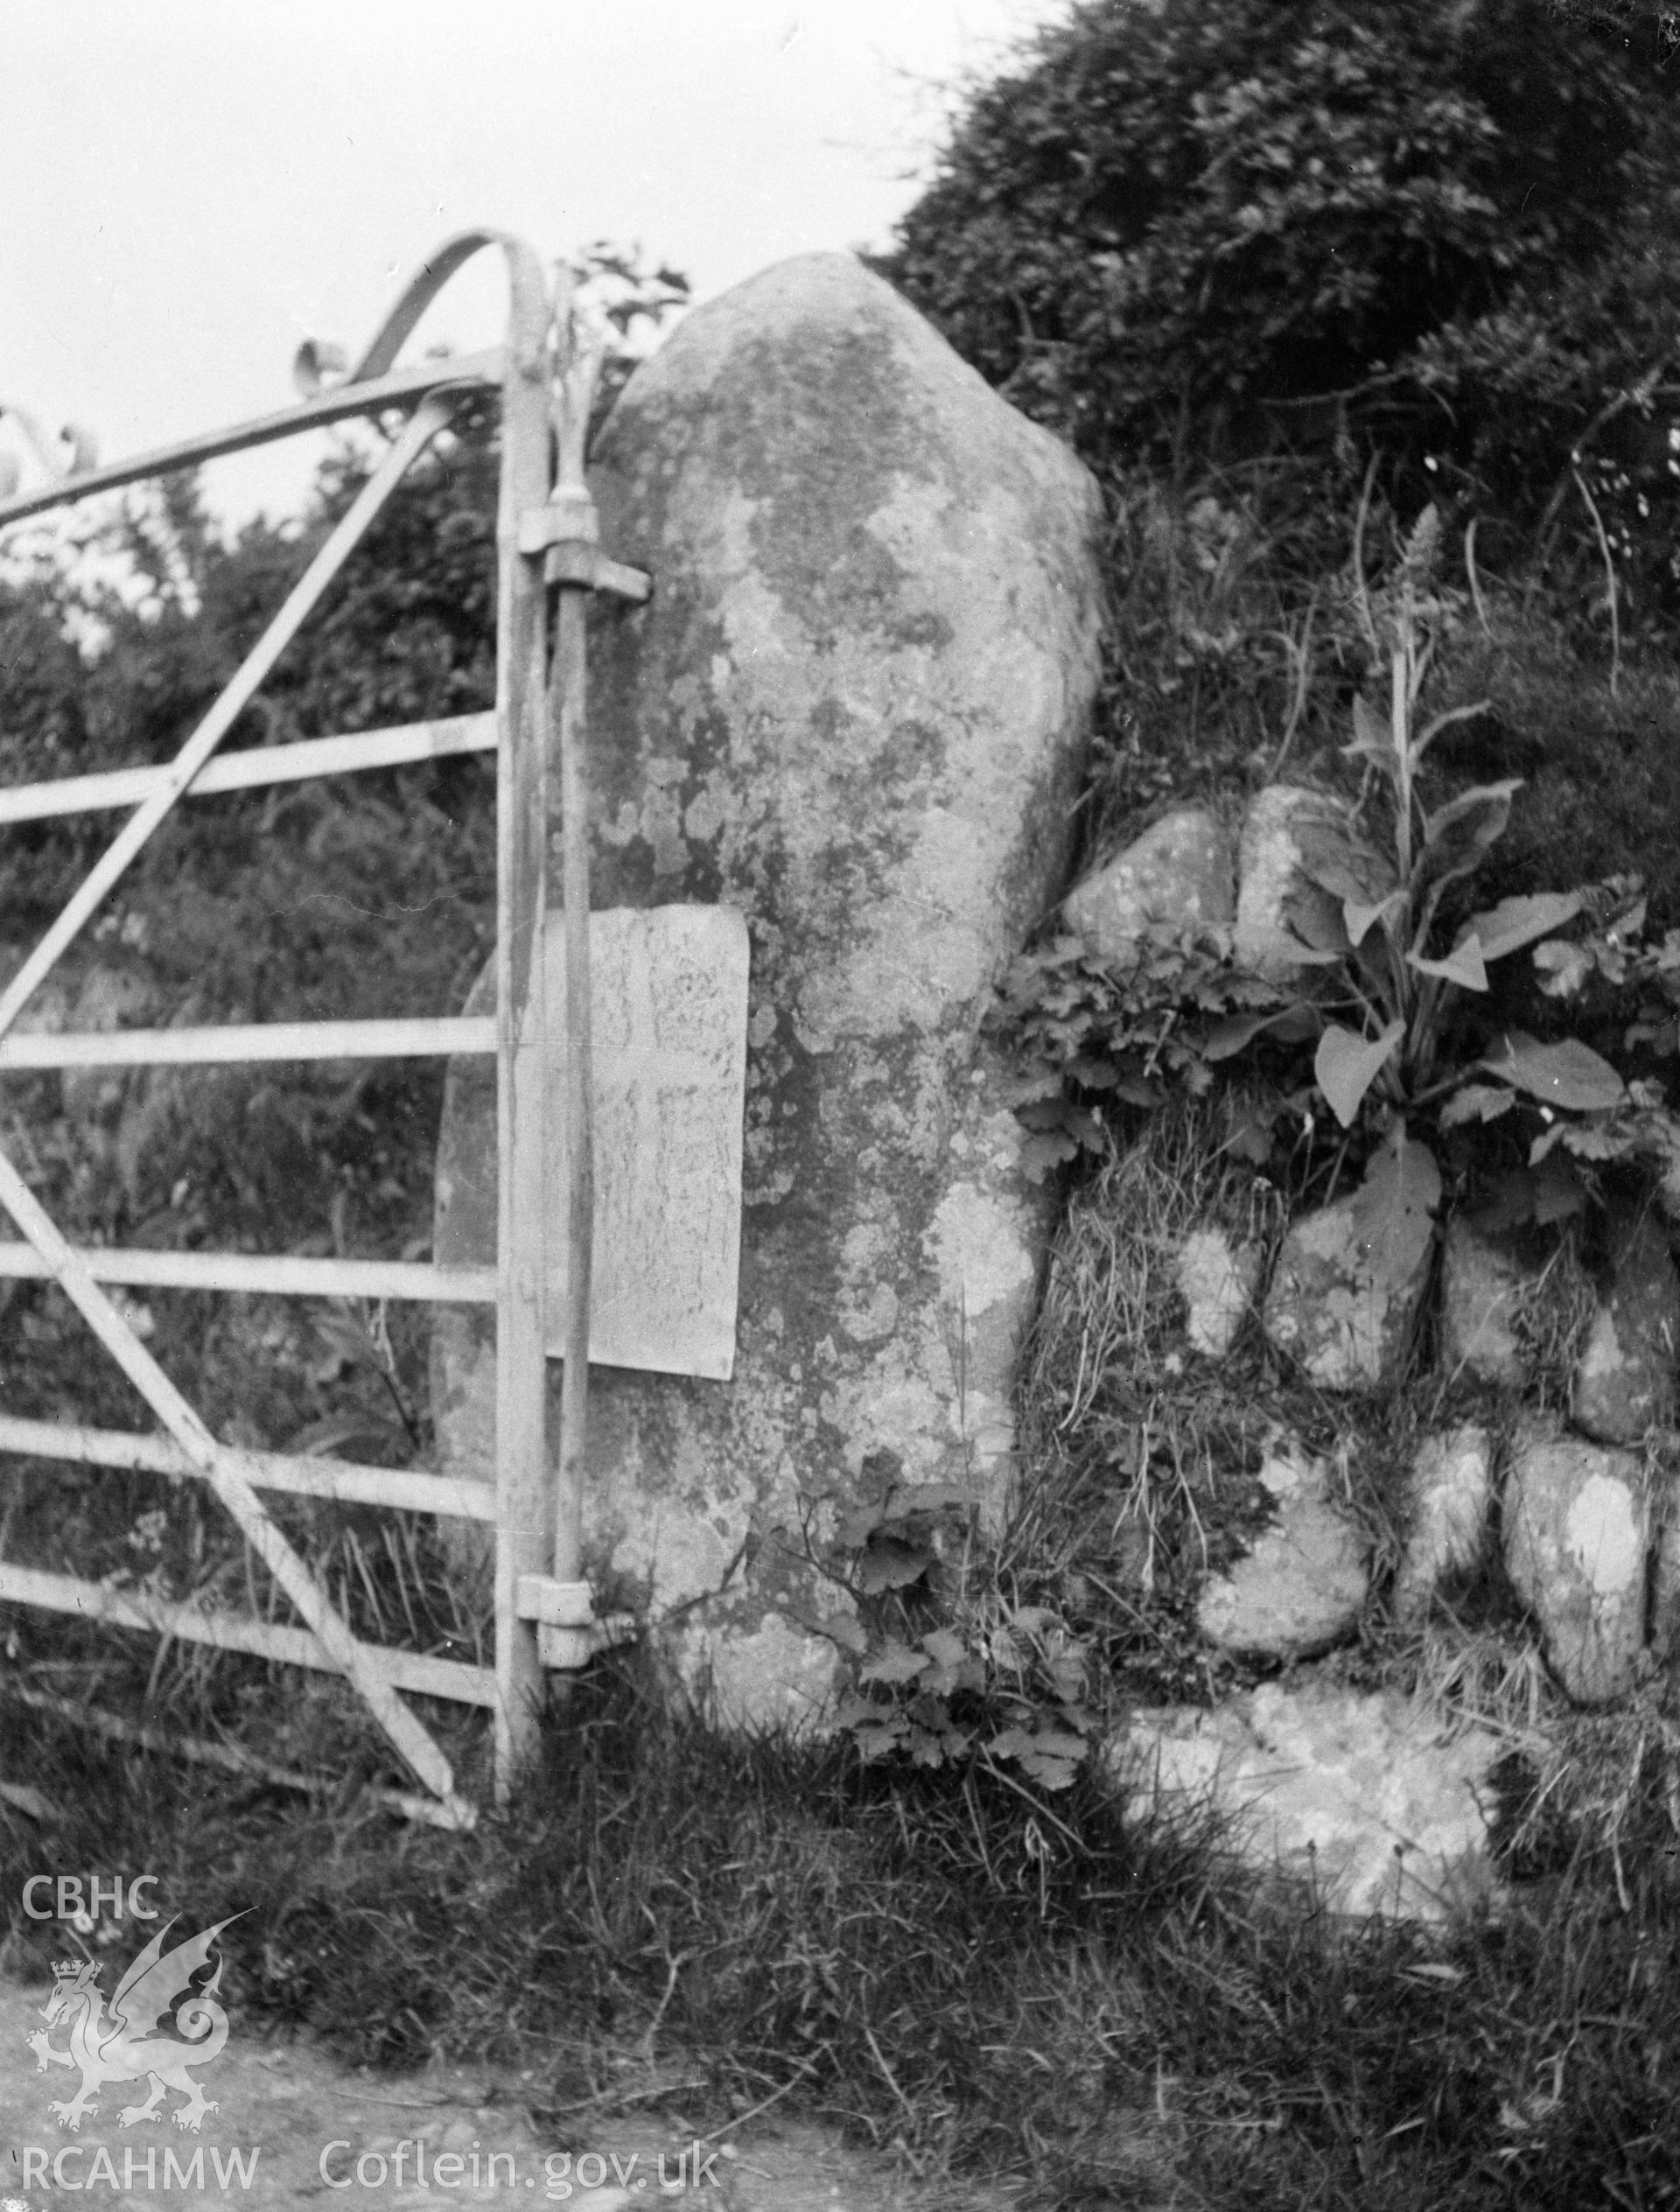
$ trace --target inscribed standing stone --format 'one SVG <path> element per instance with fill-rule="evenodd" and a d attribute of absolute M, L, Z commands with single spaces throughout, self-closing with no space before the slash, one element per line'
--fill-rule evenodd
<path fill-rule="evenodd" d="M 896 1483 L 951 1482 L 995 1520 L 1012 1478 L 1013 1364 L 1049 1235 L 1046 1194 L 1025 1177 L 1002 1067 L 977 1034 L 995 980 L 1060 893 L 1098 662 L 1100 504 L 1092 479 L 1059 443 L 1018 416 L 888 287 L 845 255 L 816 255 L 781 264 L 692 314 L 626 388 L 592 458 L 604 547 L 654 576 L 647 608 L 598 610 L 591 633 L 591 728 L 596 906 L 725 903 L 746 915 L 752 965 L 739 1314 L 734 1378 L 728 1384 L 603 1368 L 592 1376 L 588 1563 L 600 1595 L 668 1622 L 665 1647 L 684 1681 L 733 1720 L 814 1718 L 833 1681 L 834 1646 L 801 1625 L 837 1603 L 801 1560 L 803 1527 L 820 1545 L 841 1510 Z M 438 1261 L 485 1261 L 494 1247 L 494 1128 L 458 1072 L 439 1150 Z M 438 1318 L 432 1383 L 442 1460 L 454 1471 L 489 1475 L 493 1359 L 488 1323 L 457 1310 Z"/>

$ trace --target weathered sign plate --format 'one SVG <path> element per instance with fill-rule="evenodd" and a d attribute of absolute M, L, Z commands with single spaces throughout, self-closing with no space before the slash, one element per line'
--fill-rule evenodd
<path fill-rule="evenodd" d="M 726 1381 L 732 1375 L 738 1284 L 749 961 L 747 927 L 739 912 L 718 906 L 676 906 L 596 912 L 591 926 L 594 1202 L 590 1341 L 591 1362 Z M 547 972 L 547 1248 L 552 1261 L 547 1298 L 549 1350 L 564 1350 L 568 1158 L 564 1123 L 566 993 L 558 915 L 550 915 Z"/>

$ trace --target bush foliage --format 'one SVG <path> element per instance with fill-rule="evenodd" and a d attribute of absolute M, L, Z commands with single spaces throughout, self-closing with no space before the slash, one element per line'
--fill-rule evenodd
<path fill-rule="evenodd" d="M 1534 522 L 1588 430 L 1619 433 L 1614 465 L 1640 478 L 1629 497 L 1671 494 L 1663 402 L 1680 235 L 1672 123 L 1658 77 L 1637 66 L 1628 39 L 1532 0 L 1423 0 L 1404 9 L 1320 0 L 1082 0 L 1005 74 L 972 94 L 883 269 L 1012 402 L 1068 436 L 1102 474 L 1123 471 L 1138 457 L 1222 459 L 1307 448 L 1354 484 L 1373 444 L 1420 506 L 1423 468 L 1474 508 Z"/>

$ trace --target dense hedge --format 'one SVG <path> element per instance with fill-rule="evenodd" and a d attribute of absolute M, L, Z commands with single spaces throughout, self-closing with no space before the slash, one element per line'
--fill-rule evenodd
<path fill-rule="evenodd" d="M 1667 78 L 1620 29 L 1530 0 L 1082 0 L 1002 75 L 968 96 L 926 190 L 878 265 L 1012 402 L 1067 434 L 1101 472 L 1192 452 L 1201 461 L 1307 450 L 1356 477 L 1372 447 L 1417 500 L 1447 490 L 1496 520 L 1540 520 L 1583 435 L 1608 410 L 1612 472 L 1629 473 L 1628 515 L 1670 496 L 1665 382 L 1680 276 L 1680 164 Z"/>

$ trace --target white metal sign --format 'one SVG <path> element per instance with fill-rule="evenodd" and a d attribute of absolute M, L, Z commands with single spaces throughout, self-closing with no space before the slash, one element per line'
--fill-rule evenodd
<path fill-rule="evenodd" d="M 732 1374 L 738 1300 L 748 1005 L 749 941 L 744 916 L 730 908 L 676 905 L 645 910 L 611 909 L 591 915 L 592 1122 L 594 1194 L 589 1354 L 592 1363 L 727 1381 Z M 566 1290 L 564 1043 L 568 1030 L 564 964 L 551 953 L 546 963 L 548 1054 L 548 1338 L 551 1354 L 564 1350 Z"/>

